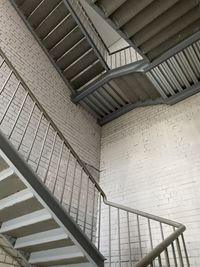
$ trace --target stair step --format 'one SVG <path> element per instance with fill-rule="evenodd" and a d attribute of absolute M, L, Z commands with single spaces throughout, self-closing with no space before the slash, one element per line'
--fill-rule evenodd
<path fill-rule="evenodd" d="M 51 267 L 93 267 L 93 265 L 92 265 L 88 262 L 84 263 L 80 263 L 74 264 L 60 265 L 48 266 Z"/>
<path fill-rule="evenodd" d="M 49 52 L 56 61 L 59 58 L 69 50 L 84 37 L 78 26 L 75 27 L 75 28 L 59 41 Z"/>
<path fill-rule="evenodd" d="M 79 58 L 75 61 L 68 67 L 65 69 L 64 73 L 68 80 L 70 80 L 81 72 L 96 61 L 97 57 L 94 52 L 92 48 L 85 53 Z"/>
<path fill-rule="evenodd" d="M 8 168 L 0 172 L 0 189 L 1 187 L 0 194 L 0 199 L 2 199 L 11 195 L 26 188 L 26 187 L 19 178 L 14 172 L 11 168 Z"/>
<path fill-rule="evenodd" d="M 1 200 L 0 201 L 0 220 L 1 222 L 5 221 L 30 213 L 39 209 L 42 209 L 42 205 L 41 205 L 30 191 L 31 190 L 26 189 L 11 195 Z"/>
<path fill-rule="evenodd" d="M 0 231 L 1 234 L 6 234 L 15 237 L 22 237 L 27 235 L 36 233 L 41 232 L 47 230 L 54 229 L 58 227 L 57 223 L 53 220 L 51 215 L 44 209 L 31 213 L 2 223 L 2 225 Z"/>
<path fill-rule="evenodd" d="M 99 60 L 97 60 L 91 65 L 76 76 L 70 81 L 72 85 L 75 89 L 78 89 L 88 82 L 90 81 L 104 71 L 104 68 Z"/>
<path fill-rule="evenodd" d="M 104 0 L 100 0 L 96 2 L 98 3 L 98 5 L 105 11 L 105 15 L 108 16 L 109 16 L 121 6 L 128 0 L 118 0 L 112 1 Z"/>
<path fill-rule="evenodd" d="M 35 31 L 38 36 L 42 39 L 46 37 L 45 36 L 55 28 L 57 24 L 59 24 L 69 13 L 69 12 L 65 7 L 64 3 L 63 2 L 59 2 L 61 3 L 54 9 L 48 15 L 36 28 Z"/>
<path fill-rule="evenodd" d="M 33 252 L 34 251 L 48 250 L 50 249 L 62 247 L 71 245 L 73 244 L 66 233 L 60 228 L 56 229 L 55 229 L 35 234 L 26 236 L 24 237 L 18 238 L 15 244 L 15 249 L 22 249 L 25 251 Z"/>
<path fill-rule="evenodd" d="M 83 38 L 70 49 L 61 57 L 56 61 L 56 62 L 61 69 L 63 70 L 67 68 L 70 65 L 76 60 L 80 57 L 87 51 L 91 48 L 88 42 L 84 36 Z"/>
<path fill-rule="evenodd" d="M 86 260 L 83 253 L 75 246 L 69 246 L 71 247 L 66 247 L 62 248 L 47 250 L 38 252 L 34 252 L 30 254 L 29 263 L 32 264 L 42 264 L 42 266 L 56 265 L 69 264 L 85 262 Z"/>
<path fill-rule="evenodd" d="M 3 171 L 3 170 L 8 168 L 9 166 L 8 165 L 2 157 L 0 157 L 0 172 Z"/>
<path fill-rule="evenodd" d="M 32 11 L 33 12 L 29 15 L 28 20 L 29 22 L 32 26 L 34 28 L 39 25 L 50 12 L 57 6 L 60 1 L 61 0 L 55 0 L 53 1 L 41 1 L 40 5 L 38 5 L 38 7 Z"/>
<path fill-rule="evenodd" d="M 47 49 L 51 49 L 53 47 L 65 36 L 74 28 L 76 27 L 76 23 L 70 13 L 66 18 L 51 31 L 43 40 L 43 42 L 45 46 Z"/>

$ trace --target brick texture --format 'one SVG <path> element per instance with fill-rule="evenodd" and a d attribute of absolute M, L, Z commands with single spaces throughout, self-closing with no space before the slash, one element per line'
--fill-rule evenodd
<path fill-rule="evenodd" d="M 101 184 L 108 196 L 109 200 L 157 215 L 165 217 L 182 223 L 186 225 L 187 229 L 185 236 L 187 243 L 191 266 L 196 267 L 200 266 L 200 181 L 199 177 L 200 171 L 200 93 L 173 106 L 168 106 L 162 105 L 136 109 L 124 115 L 103 127 L 102 132 L 101 167 L 102 172 L 101 177 Z"/>

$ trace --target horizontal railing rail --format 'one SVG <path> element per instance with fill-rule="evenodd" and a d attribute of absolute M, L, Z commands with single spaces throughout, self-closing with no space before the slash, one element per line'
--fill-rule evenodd
<path fill-rule="evenodd" d="M 166 266 L 189 267 L 189 261 L 183 234 L 185 227 L 181 224 L 156 216 L 107 201 L 106 195 L 88 169 L 34 95 L 24 81 L 12 64 L 0 49 L 0 127 L 1 131 L 13 145 L 37 175 L 50 190 L 71 217 L 79 226 L 92 242 L 107 259 L 105 263 L 109 266 L 135 266 L 139 267 L 152 266 Z"/>

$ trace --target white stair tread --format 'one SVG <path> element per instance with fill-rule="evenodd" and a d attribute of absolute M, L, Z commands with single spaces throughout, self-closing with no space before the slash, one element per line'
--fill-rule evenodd
<path fill-rule="evenodd" d="M 33 264 L 47 262 L 55 261 L 60 260 L 70 259 L 83 257 L 84 259 L 84 254 L 75 246 L 69 246 L 71 247 L 66 247 L 54 249 L 47 250 L 39 252 L 35 252 L 31 253 L 29 260 L 29 263 Z"/>
<path fill-rule="evenodd" d="M 8 168 L 0 172 L 0 181 L 2 181 L 14 174 L 14 171 L 10 168 Z"/>
<path fill-rule="evenodd" d="M 93 265 L 88 262 L 86 262 L 84 263 L 71 264 L 63 265 L 55 265 L 57 266 L 54 265 L 48 267 L 93 267 Z"/>
<path fill-rule="evenodd" d="M 0 201 L 0 211 L 4 209 L 12 206 L 17 204 L 18 203 L 25 201 L 34 197 L 34 196 L 31 192 L 30 190 L 26 189 L 11 195 L 1 200 Z"/>
<path fill-rule="evenodd" d="M 52 217 L 49 212 L 48 212 L 44 209 L 37 211 L 20 217 L 4 222 L 1 227 L 0 232 L 1 233 L 3 233 L 16 229 L 29 225 L 48 220 L 52 218 Z"/>
<path fill-rule="evenodd" d="M 17 249 L 27 247 L 45 243 L 57 241 L 65 239 L 68 239 L 68 235 L 60 228 L 56 229 L 55 229 L 39 233 L 31 235 L 26 236 L 24 237 L 18 238 L 15 244 L 15 248 Z"/>

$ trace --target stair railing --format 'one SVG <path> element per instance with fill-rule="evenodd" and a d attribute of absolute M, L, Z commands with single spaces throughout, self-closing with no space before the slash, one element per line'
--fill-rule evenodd
<path fill-rule="evenodd" d="M 0 130 L 15 147 L 38 176 L 54 195 L 69 214 L 91 241 L 108 260 L 104 263 L 110 267 L 115 266 L 123 267 L 125 266 L 146 267 L 144 266 L 159 267 L 189 267 L 189 260 L 183 234 L 185 230 L 185 226 L 181 224 L 133 209 L 107 201 L 106 195 L 74 150 L 33 94 L 12 64 L 0 49 Z"/>
<path fill-rule="evenodd" d="M 82 27 L 84 27 L 88 35 L 92 40 L 98 52 L 99 52 L 106 63 L 109 69 L 113 69 L 121 67 L 125 65 L 130 64 L 137 61 L 141 59 L 141 57 L 136 51 L 133 47 L 129 46 L 118 50 L 114 52 L 110 52 L 107 46 L 93 23 L 87 13 L 80 1 L 76 0 L 67 0 L 74 12 L 73 13 L 74 16 L 78 17 L 80 23 L 81 23 Z"/>

